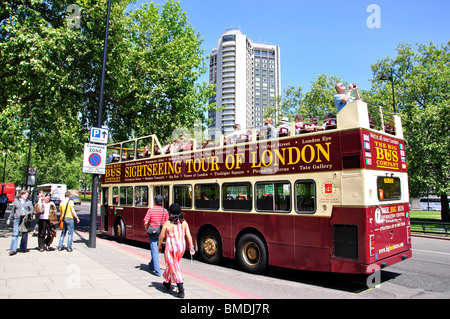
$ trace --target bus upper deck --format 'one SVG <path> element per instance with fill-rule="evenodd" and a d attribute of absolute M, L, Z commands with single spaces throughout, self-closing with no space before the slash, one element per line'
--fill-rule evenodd
<path fill-rule="evenodd" d="M 222 134 L 218 139 L 214 140 L 199 141 L 190 138 L 186 139 L 182 136 L 180 138 L 176 137 L 172 143 L 161 144 L 156 135 L 151 135 L 109 145 L 107 151 L 108 163 L 115 163 L 149 158 L 181 152 L 202 150 L 212 148 L 221 148 L 227 145 L 261 141 L 272 136 L 276 138 L 291 137 L 299 134 L 304 135 L 313 135 L 327 132 L 331 130 L 347 130 L 355 128 L 361 128 L 370 130 L 370 131 L 395 137 L 399 139 L 403 139 L 403 132 L 400 117 L 397 115 L 382 108 L 381 106 L 369 105 L 361 101 L 356 101 L 348 104 L 342 111 L 338 113 L 336 118 L 331 119 L 323 125 L 312 125 L 306 122 L 299 126 L 292 122 L 289 128 L 274 128 L 273 132 L 260 134 L 256 129 L 250 129 L 245 134 L 241 134 L 231 141 L 227 140 Z"/>

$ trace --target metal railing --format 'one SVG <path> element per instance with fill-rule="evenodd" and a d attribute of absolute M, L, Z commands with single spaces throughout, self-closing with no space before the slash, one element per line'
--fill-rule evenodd
<path fill-rule="evenodd" d="M 430 221 L 423 221 L 411 220 L 411 231 L 416 232 L 418 231 L 412 226 L 415 225 L 420 225 L 422 229 L 418 232 L 437 234 L 445 234 L 446 238 L 449 233 L 450 227 L 450 223 L 446 222 Z"/>

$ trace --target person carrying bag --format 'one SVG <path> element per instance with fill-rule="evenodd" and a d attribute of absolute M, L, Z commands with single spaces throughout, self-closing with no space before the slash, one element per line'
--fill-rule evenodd
<path fill-rule="evenodd" d="M 69 206 L 67 202 L 65 209 L 64 214 L 63 216 L 62 214 L 59 220 L 58 227 L 59 229 L 63 229 L 64 227 L 64 218 L 65 218 L 68 206 Z"/>
<path fill-rule="evenodd" d="M 144 221 L 144 227 L 149 237 L 150 246 L 151 254 L 151 259 L 148 265 L 149 265 L 150 271 L 157 276 L 161 276 L 160 264 L 159 263 L 158 240 L 161 230 L 165 220 L 168 220 L 169 215 L 167 209 L 163 208 L 162 205 L 163 198 L 160 194 L 154 197 L 154 206 L 148 210 L 143 221 Z"/>
<path fill-rule="evenodd" d="M 65 200 L 60 203 L 60 212 L 64 211 L 64 215 L 61 218 L 59 222 L 59 228 L 62 229 L 60 238 L 58 246 L 58 251 L 63 250 L 64 239 L 66 234 L 68 234 L 67 247 L 67 252 L 72 252 L 72 246 L 74 227 L 75 227 L 74 223 L 74 219 L 76 219 L 78 224 L 80 221 L 75 211 L 73 201 L 70 200 L 71 193 L 66 191 L 65 196 Z"/>

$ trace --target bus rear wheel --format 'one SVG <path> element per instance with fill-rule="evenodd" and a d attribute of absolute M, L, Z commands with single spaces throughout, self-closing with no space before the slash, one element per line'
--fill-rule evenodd
<path fill-rule="evenodd" d="M 207 229 L 201 233 L 199 249 L 202 260 L 210 264 L 217 264 L 221 261 L 222 257 L 222 245 L 220 235 L 217 230 L 213 229 Z"/>
<path fill-rule="evenodd" d="M 261 238 L 257 234 L 249 233 L 242 236 L 239 240 L 237 244 L 237 248 L 236 257 L 241 267 L 247 272 L 260 274 L 266 269 L 268 260 L 268 256 L 266 246 Z"/>

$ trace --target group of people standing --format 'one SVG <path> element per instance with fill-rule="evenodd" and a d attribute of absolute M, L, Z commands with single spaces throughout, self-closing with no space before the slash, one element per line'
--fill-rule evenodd
<path fill-rule="evenodd" d="M 56 235 L 56 226 L 62 221 L 62 229 L 58 247 L 59 251 L 63 250 L 63 246 L 66 234 L 68 233 L 67 248 L 68 253 L 72 251 L 72 246 L 74 226 L 74 218 L 79 224 L 79 219 L 75 211 L 73 201 L 70 200 L 70 192 L 65 192 L 65 199 L 61 202 L 59 207 L 61 216 L 58 220 L 56 205 L 52 202 L 50 193 L 39 193 L 38 202 L 33 206 L 32 201 L 28 199 L 28 191 L 22 190 L 19 198 L 14 200 L 11 212 L 6 222 L 9 226 L 12 221 L 13 231 L 9 253 L 11 256 L 17 254 L 18 237 L 21 236 L 21 239 L 19 248 L 22 253 L 27 252 L 28 234 L 31 230 L 31 221 L 33 217 L 37 219 L 38 229 L 38 248 L 40 252 L 48 251 Z"/>

